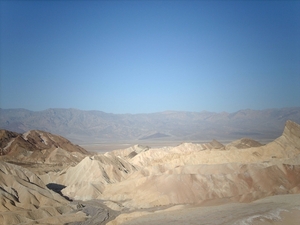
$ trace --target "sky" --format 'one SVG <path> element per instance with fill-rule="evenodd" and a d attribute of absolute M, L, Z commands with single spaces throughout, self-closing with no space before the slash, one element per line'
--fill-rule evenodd
<path fill-rule="evenodd" d="M 300 1 L 117 1 L 1 1 L 0 28 L 0 108 L 22 108 L 37 111 L 53 108 L 74 108 L 84 110 L 99 110 L 110 113 L 151 113 L 169 110 L 199 112 L 204 110 L 214 112 L 233 112 L 243 109 L 252 109 L 256 110 L 300 106 Z"/>

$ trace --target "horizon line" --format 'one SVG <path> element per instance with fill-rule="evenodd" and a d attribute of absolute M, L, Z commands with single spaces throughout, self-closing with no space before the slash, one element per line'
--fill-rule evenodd
<path fill-rule="evenodd" d="M 205 113 L 203 112 L 212 113 L 229 113 L 227 114 L 235 113 L 241 111 L 245 111 L 249 110 L 254 111 L 262 111 L 278 109 L 285 109 L 300 108 L 300 106 L 291 106 L 287 107 L 278 107 L 259 109 L 243 108 L 235 111 L 229 112 L 224 110 L 219 112 L 206 110 L 197 111 L 171 110 L 167 109 L 167 110 L 153 112 L 149 112 L 129 113 L 119 113 L 107 112 L 102 110 L 96 109 L 90 109 L 90 110 L 74 108 L 73 107 L 65 108 L 56 107 L 54 108 L 48 108 L 41 110 L 34 110 L 23 108 L 4 108 L 0 107 L 0 110 L 24 110 L 32 112 L 41 112 L 49 110 L 73 110 L 89 112 L 95 111 L 104 113 L 108 114 L 123 115 L 129 114 L 133 115 L 142 114 L 147 114 L 166 113 Z"/>

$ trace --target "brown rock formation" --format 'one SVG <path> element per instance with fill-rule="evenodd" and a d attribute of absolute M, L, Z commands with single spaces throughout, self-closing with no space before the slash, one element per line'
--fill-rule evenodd
<path fill-rule="evenodd" d="M 0 160 L 11 162 L 17 164 L 21 164 L 25 166 L 32 167 L 44 167 L 48 165 L 58 165 L 63 166 L 74 165 L 81 161 L 88 153 L 86 150 L 77 145 L 72 144 L 71 142 L 64 138 L 47 132 L 34 130 L 21 134 L 4 130 L 0 130 L 0 138 L 1 142 L 0 147 Z"/>

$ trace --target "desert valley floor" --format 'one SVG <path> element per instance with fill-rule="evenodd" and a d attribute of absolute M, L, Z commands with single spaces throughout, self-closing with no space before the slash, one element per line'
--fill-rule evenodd
<path fill-rule="evenodd" d="M 280 137 L 267 143 L 246 138 L 233 141 L 229 143 L 217 140 L 189 143 L 159 143 L 148 146 L 140 144 L 125 145 L 121 143 L 107 146 L 76 146 L 63 137 L 37 130 L 33 130 L 22 134 L 5 130 L 0 130 L 0 224 L 77 224 L 107 224 L 111 225 L 124 224 L 128 225 L 181 224 L 231 224 L 235 225 L 300 224 L 300 125 L 288 120 Z"/>

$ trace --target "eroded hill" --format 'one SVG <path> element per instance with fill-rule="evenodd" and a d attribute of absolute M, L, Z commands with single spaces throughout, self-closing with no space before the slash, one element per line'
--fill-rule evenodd
<path fill-rule="evenodd" d="M 137 145 L 126 149 L 118 150 L 86 158 L 75 166 L 59 173 L 52 172 L 41 176 L 42 181 L 62 184 L 66 186 L 62 191 L 64 195 L 76 200 L 100 199 L 109 207 L 120 212 L 132 212 L 138 210 L 156 207 L 170 207 L 176 205 L 199 205 L 211 202 L 249 202 L 269 196 L 287 194 L 295 194 L 300 193 L 300 125 L 288 120 L 282 135 L 269 144 L 263 145 L 253 140 L 243 139 L 229 144 L 225 146 L 215 140 L 211 142 L 202 144 L 184 143 L 175 147 L 151 148 Z"/>
<path fill-rule="evenodd" d="M 144 215 L 149 215 L 158 209 L 164 212 L 170 210 L 182 210 L 185 206 L 194 207 L 217 203 L 227 204 L 231 203 L 250 202 L 270 196 L 300 194 L 300 125 L 291 121 L 287 121 L 282 134 L 275 140 L 265 145 L 250 139 L 241 139 L 225 145 L 215 140 L 205 143 L 198 144 L 192 143 L 183 143 L 174 147 L 168 146 L 160 148 L 153 148 L 146 146 L 136 145 L 129 148 L 112 151 L 104 154 L 85 155 L 85 151 L 71 144 L 60 137 L 55 141 L 51 134 L 38 131 L 31 132 L 20 135 L 12 132 L 2 132 L 1 146 L 3 154 L 2 159 L 12 156 L 19 160 L 30 158 L 28 162 L 39 163 L 69 162 L 69 166 L 56 170 L 39 172 L 39 181 L 33 181 L 43 188 L 52 185 L 58 185 L 62 194 L 70 199 L 80 202 L 80 211 L 90 215 L 82 224 L 121 224 L 134 218 Z M 3 202 L 4 207 L 2 211 L 11 213 L 15 210 L 13 201 L 18 201 L 17 195 L 23 192 L 8 189 L 10 183 L 5 182 L 1 184 L 6 193 Z M 37 205 L 38 210 L 41 206 L 32 199 L 30 193 L 24 192 L 29 204 Z M 121 214 L 115 220 L 107 222 L 113 218 L 108 216 L 112 211 L 119 212 L 114 215 Z M 62 149 L 65 145 L 64 157 L 60 157 L 58 149 Z M 19 167 L 9 164 L 3 164 L 13 169 L 17 171 Z M 232 218 L 228 224 L 233 224 L 236 219 Z M 73 157 L 76 152 L 81 157 Z M 297 206 L 297 203 L 293 203 L 293 207 Z M 51 197 L 52 201 L 57 197 Z M 96 219 L 102 218 L 100 222 Z M 36 149 L 32 150 L 33 145 Z"/>

